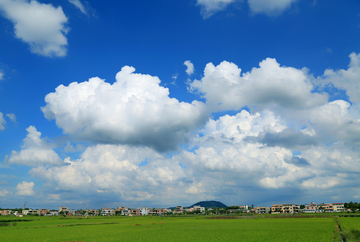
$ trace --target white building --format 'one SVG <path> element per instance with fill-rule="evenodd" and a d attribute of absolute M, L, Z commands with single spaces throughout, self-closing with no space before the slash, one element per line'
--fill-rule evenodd
<path fill-rule="evenodd" d="M 197 206 L 195 206 L 193 207 L 194 211 L 199 210 L 200 210 L 201 213 L 204 213 L 205 211 L 205 207 Z"/>
<path fill-rule="evenodd" d="M 121 210 L 121 215 L 126 216 L 128 216 L 130 214 L 130 210 L 128 209 L 125 209 Z"/>
<path fill-rule="evenodd" d="M 333 211 L 336 212 L 341 212 L 345 211 L 344 204 L 345 203 L 332 203 L 333 207 Z"/>
<path fill-rule="evenodd" d="M 24 210 L 22 211 L 23 215 L 26 215 L 39 214 L 39 210 L 36 210 L 31 209 L 27 210 Z"/>
<path fill-rule="evenodd" d="M 144 216 L 149 214 L 149 211 L 147 207 L 141 207 L 143 208 L 139 208 L 140 212 L 141 215 Z"/>
<path fill-rule="evenodd" d="M 105 208 L 104 207 L 101 211 L 101 215 L 106 216 L 110 216 L 115 215 L 115 209 Z"/>

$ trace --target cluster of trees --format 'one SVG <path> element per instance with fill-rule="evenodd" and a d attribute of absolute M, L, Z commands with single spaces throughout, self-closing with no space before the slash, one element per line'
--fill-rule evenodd
<path fill-rule="evenodd" d="M 344 207 L 347 209 L 351 209 L 354 213 L 356 210 L 360 210 L 360 203 L 350 201 L 349 203 L 344 203 Z"/>

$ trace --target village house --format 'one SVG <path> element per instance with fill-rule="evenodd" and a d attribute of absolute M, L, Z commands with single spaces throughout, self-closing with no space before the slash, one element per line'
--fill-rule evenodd
<path fill-rule="evenodd" d="M 333 212 L 333 205 L 330 203 L 320 203 L 322 204 L 317 204 L 318 211 L 319 209 L 320 211 L 321 212 Z"/>
<path fill-rule="evenodd" d="M 140 209 L 139 207 L 140 213 L 142 216 L 145 216 L 149 214 L 149 211 L 147 207 L 141 207 Z"/>
<path fill-rule="evenodd" d="M 345 203 L 333 203 L 333 208 L 334 212 L 343 212 L 345 211 L 344 204 Z"/>
<path fill-rule="evenodd" d="M 111 216 L 115 215 L 115 209 L 108 208 L 104 208 L 102 209 L 100 214 L 104 216 Z"/>
<path fill-rule="evenodd" d="M 129 216 L 130 212 L 129 209 L 125 209 L 127 208 L 121 210 L 121 215 L 125 216 Z"/>
<path fill-rule="evenodd" d="M 304 213 L 314 213 L 318 212 L 317 205 L 313 202 L 310 204 L 305 204 L 305 208 L 303 210 Z"/>
<path fill-rule="evenodd" d="M 3 215 L 10 215 L 11 214 L 11 210 L 0 210 L 0 214 Z"/>
<path fill-rule="evenodd" d="M 98 216 L 99 214 L 99 210 L 97 209 L 92 209 L 88 211 L 88 214 L 91 215 Z"/>
<path fill-rule="evenodd" d="M 194 206 L 193 209 L 194 211 L 199 210 L 201 214 L 202 213 L 205 213 L 205 207 L 198 206 Z"/>
<path fill-rule="evenodd" d="M 239 206 L 238 205 L 239 209 L 247 211 L 248 209 L 248 205 L 246 204 L 243 206 Z"/>
<path fill-rule="evenodd" d="M 183 211 L 183 206 L 177 206 L 173 212 L 174 214 L 177 213 L 182 213 Z"/>
<path fill-rule="evenodd" d="M 56 216 L 59 215 L 58 211 L 50 211 L 50 213 L 52 216 Z"/>
<path fill-rule="evenodd" d="M 270 208 L 268 207 L 262 207 L 258 206 L 260 207 L 255 207 L 254 209 L 254 213 L 259 214 L 268 214 L 270 212 Z"/>
<path fill-rule="evenodd" d="M 31 215 L 40 214 L 40 211 L 38 210 L 28 209 L 30 210 L 24 210 L 22 211 L 23 215 Z"/>
<path fill-rule="evenodd" d="M 121 211 L 126 209 L 126 207 L 119 207 L 115 210 L 116 214 L 118 211 L 121 215 Z"/>
<path fill-rule="evenodd" d="M 280 214 L 284 212 L 283 207 L 283 205 L 281 204 L 277 204 L 279 205 L 272 205 L 271 209 L 271 213 L 274 214 Z"/>
<path fill-rule="evenodd" d="M 45 215 L 49 212 L 51 211 L 48 209 L 40 209 L 39 212 L 40 215 Z"/>
<path fill-rule="evenodd" d="M 151 215 L 160 215 L 164 214 L 168 212 L 168 209 L 160 208 L 161 209 L 157 209 L 153 208 L 155 209 L 149 209 L 149 210 L 148 214 Z"/>
<path fill-rule="evenodd" d="M 60 207 L 58 211 L 59 213 L 63 211 L 63 212 L 68 211 L 69 211 L 68 207 Z"/>
<path fill-rule="evenodd" d="M 300 209 L 299 205 L 291 204 L 283 204 L 283 213 L 290 214 L 298 213 L 299 209 Z"/>

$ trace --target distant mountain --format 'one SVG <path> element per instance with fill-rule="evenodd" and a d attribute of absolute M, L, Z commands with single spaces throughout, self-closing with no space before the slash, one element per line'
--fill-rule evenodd
<path fill-rule="evenodd" d="M 194 204 L 188 207 L 190 208 L 195 206 L 199 206 L 207 208 L 211 208 L 214 207 L 216 208 L 225 207 L 223 208 L 228 207 L 226 205 L 220 202 L 216 201 L 201 201 L 199 202 Z"/>

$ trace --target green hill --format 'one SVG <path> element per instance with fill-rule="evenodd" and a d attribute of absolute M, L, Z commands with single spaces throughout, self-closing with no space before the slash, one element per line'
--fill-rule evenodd
<path fill-rule="evenodd" d="M 199 206 L 207 208 L 213 208 L 211 207 L 220 208 L 222 207 L 224 208 L 228 207 L 224 204 L 220 202 L 216 201 L 201 201 L 199 202 L 194 204 L 188 207 L 190 208 L 195 206 Z"/>

